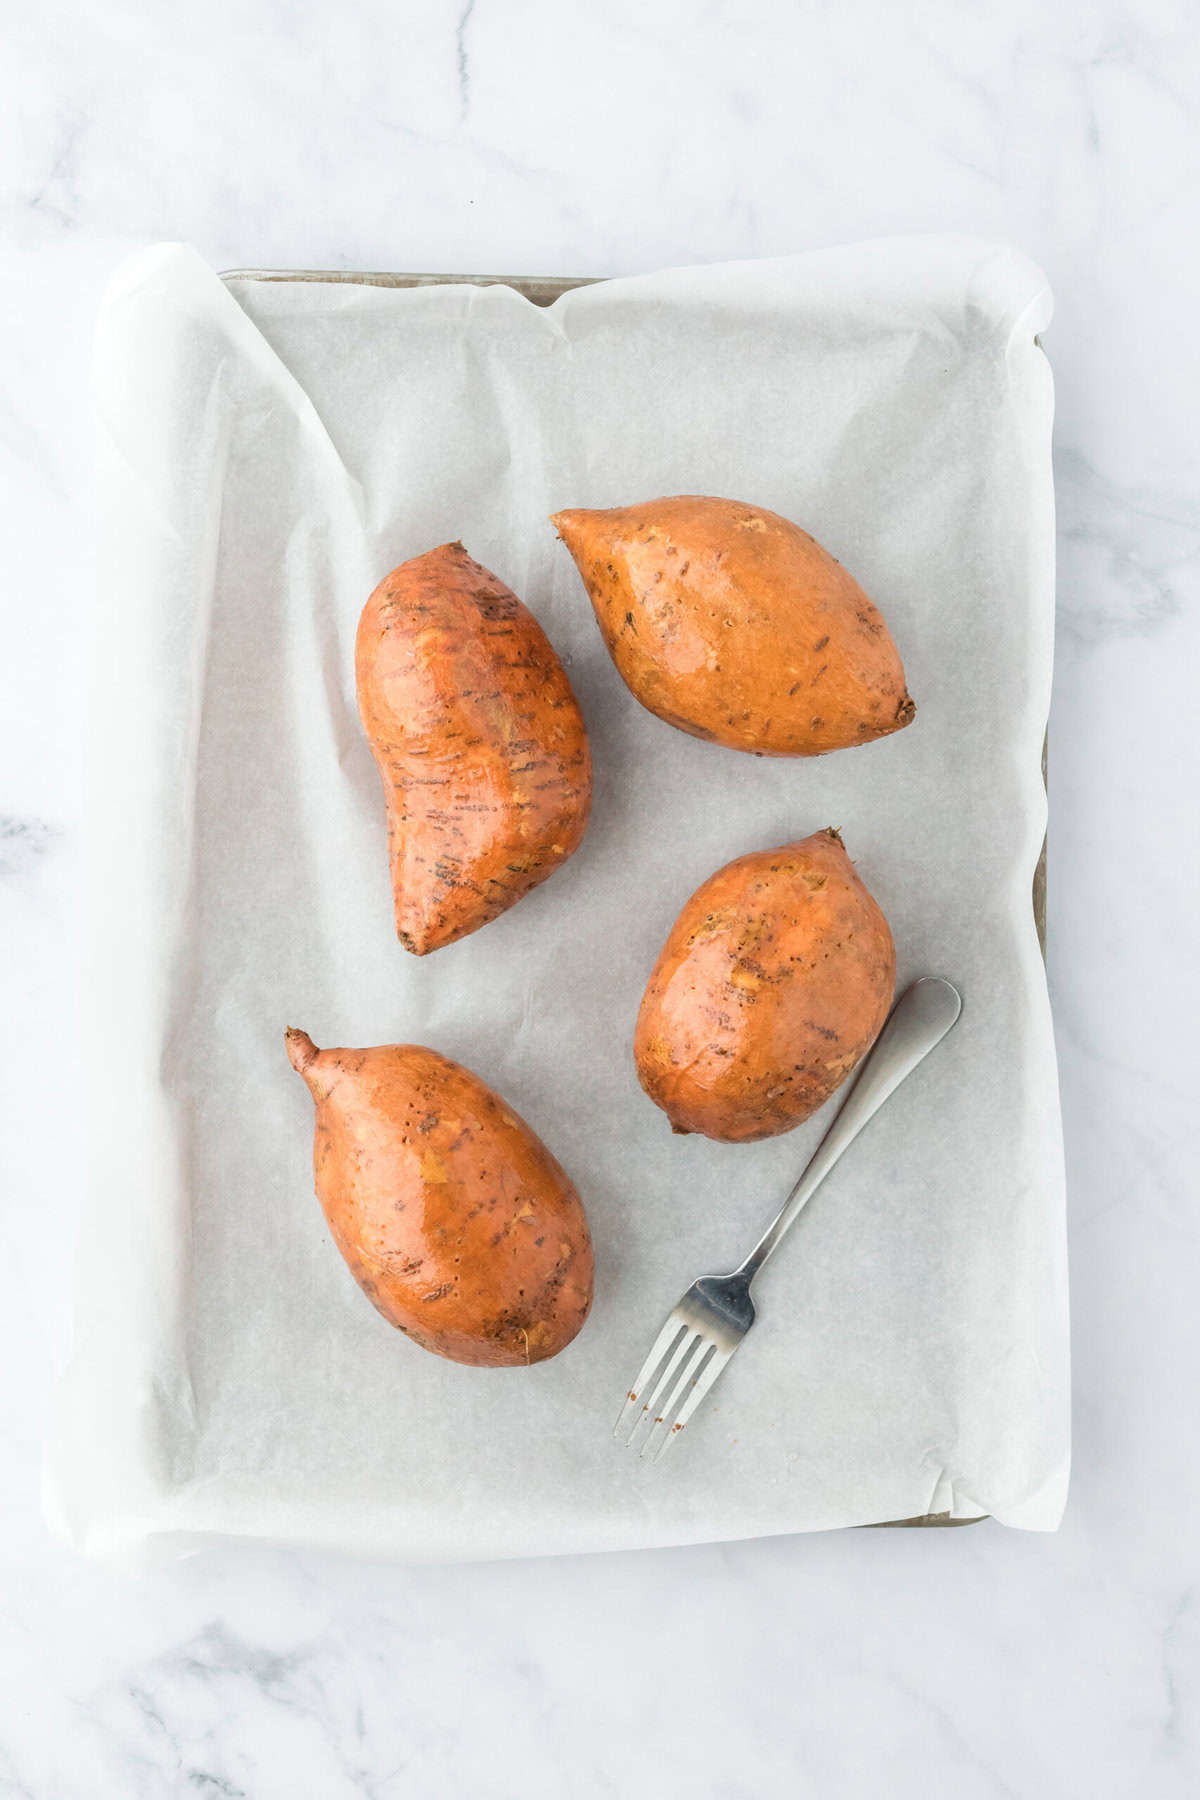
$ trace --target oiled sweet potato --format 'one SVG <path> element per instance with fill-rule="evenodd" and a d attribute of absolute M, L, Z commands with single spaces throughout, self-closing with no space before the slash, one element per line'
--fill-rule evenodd
<path fill-rule="evenodd" d="M 708 879 L 685 904 L 653 969 L 641 1005 L 635 1035 L 635 1060 L 641 1085 L 678 1130 L 727 1141 L 749 1141 L 777 1135 L 801 1123 L 834 1092 L 866 1054 L 887 1017 L 894 993 L 895 959 L 891 934 L 882 912 L 856 873 L 836 830 L 826 830 L 776 849 L 740 856 Z"/>
<path fill-rule="evenodd" d="M 603 636 L 619 672 L 637 699 L 651 712 L 692 735 L 761 755 L 816 755 L 876 739 L 906 726 L 916 714 L 897 649 L 876 607 L 849 573 L 811 535 L 772 511 L 727 499 L 686 495 L 606 511 L 566 510 L 552 517 L 586 584 Z"/>
<path fill-rule="evenodd" d="M 547 1359 L 568 1345 L 584 1324 L 592 1298 L 593 1253 L 584 1209 L 568 1176 L 527 1124 L 477 1076 L 429 1048 L 411 1045 L 318 1050 L 304 1031 L 286 1032 L 288 1057 L 311 1089 L 316 1108 L 314 1163 L 316 1190 L 338 1249 L 364 1292 L 385 1319 L 425 1349 L 457 1362 L 485 1366 L 525 1365 Z"/>
<path fill-rule="evenodd" d="M 578 847 L 586 829 L 592 790 L 591 758 L 584 722 L 562 665 L 536 619 L 505 585 L 470 557 L 461 544 L 450 542 L 398 567 L 374 590 L 361 616 L 355 645 L 359 711 L 384 785 L 397 934 L 406 949 L 421 955 L 461 938 L 493 919 L 543 881 Z"/>

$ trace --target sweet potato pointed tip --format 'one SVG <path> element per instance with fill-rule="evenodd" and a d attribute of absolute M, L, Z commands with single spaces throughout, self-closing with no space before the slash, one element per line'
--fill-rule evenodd
<path fill-rule="evenodd" d="M 591 509 L 571 508 L 562 510 L 550 515 L 550 521 L 561 538 L 569 543 L 571 536 L 576 535 L 600 514 Z"/>
<path fill-rule="evenodd" d="M 307 1033 L 302 1030 L 288 1027 L 285 1032 L 285 1043 L 289 1060 L 296 1072 L 306 1077 L 311 1066 L 319 1054 L 319 1050 Z"/>
<path fill-rule="evenodd" d="M 439 938 L 435 940 L 420 928 L 402 928 L 398 926 L 397 931 L 398 940 L 404 949 L 415 956 L 422 957 L 443 944 L 452 940 L 448 938 Z"/>

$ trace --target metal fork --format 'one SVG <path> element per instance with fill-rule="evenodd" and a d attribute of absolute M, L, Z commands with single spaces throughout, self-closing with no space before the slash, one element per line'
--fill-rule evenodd
<path fill-rule="evenodd" d="M 756 1320 L 750 1286 L 810 1198 L 857 1135 L 902 1082 L 954 1025 L 962 1008 L 958 991 L 942 978 L 928 977 L 917 980 L 897 1002 L 852 1088 L 812 1158 L 777 1215 L 745 1260 L 730 1274 L 701 1276 L 674 1307 L 628 1393 L 614 1428 L 614 1436 L 657 1460 L 680 1434 Z"/>

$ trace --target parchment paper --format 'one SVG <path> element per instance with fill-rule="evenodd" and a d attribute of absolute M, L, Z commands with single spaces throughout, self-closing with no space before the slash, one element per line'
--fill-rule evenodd
<path fill-rule="evenodd" d="M 50 1515 L 76 1544 L 101 1555 L 218 1532 L 420 1559 L 498 1556 L 716 1539 L 880 1521 L 942 1510 L 1053 1529 L 1063 1505 L 1069 1443 L 1063 1186 L 1054 1047 L 1029 893 L 1046 817 L 1038 762 L 1048 704 L 1052 624 L 1051 381 L 1034 335 L 1050 317 L 1044 277 L 1011 250 L 971 240 L 916 239 L 605 283 L 538 310 L 511 290 L 223 283 L 185 246 L 140 255 L 113 286 L 96 351 L 103 542 L 92 746 L 91 1189 L 79 1273 L 75 1345 L 49 1456 Z M 788 1136 L 748 1147 L 675 1137 L 635 1081 L 630 1037 L 646 974 L 683 900 L 722 862 L 834 823 L 893 925 L 902 982 L 927 971 L 954 979 L 966 1001 L 960 1026 L 868 1128 L 759 1283 L 760 1324 L 671 1458 L 648 1467 L 612 1444 L 611 1419 L 665 1312 L 695 1275 L 740 1259 L 816 1145 L 831 1109 Z M 599 1268 L 593 1318 L 568 1352 L 531 1370 L 477 1371 L 422 1354 L 374 1314 L 337 1256 L 311 1188 L 312 1102 L 283 1054 L 289 1023 L 329 1045 L 422 1040 L 463 1061 L 508 1096 L 572 1172 L 590 1214 Z M 421 961 L 393 937 L 380 788 L 354 709 L 352 638 L 366 594 L 397 562 L 456 536 L 527 601 L 563 656 L 587 717 L 597 769 L 593 824 L 571 863 L 496 924 Z M 576 570 L 545 515 L 684 491 L 743 497 L 799 520 L 849 566 L 880 605 L 902 650 L 919 718 L 897 737 L 815 761 L 761 760 L 692 740 L 640 710 L 609 663 Z"/>

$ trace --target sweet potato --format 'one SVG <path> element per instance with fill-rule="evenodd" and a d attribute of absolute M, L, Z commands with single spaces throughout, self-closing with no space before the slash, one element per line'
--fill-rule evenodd
<path fill-rule="evenodd" d="M 451 943 L 494 919 L 548 877 L 579 845 L 586 829 L 592 790 L 591 758 L 584 722 L 562 665 L 536 619 L 504 584 L 470 557 L 460 543 L 448 543 L 398 567 L 374 590 L 361 616 L 355 645 L 359 711 L 384 785 L 397 936 L 418 956 Z"/>
<path fill-rule="evenodd" d="M 771 511 L 726 499 L 686 495 L 608 511 L 566 510 L 551 518 L 580 569 L 606 643 L 621 677 L 644 707 L 687 733 L 734 748 L 766 755 L 817 755 L 882 737 L 907 725 L 915 715 L 899 655 L 880 613 L 848 572 L 804 530 Z"/>
<path fill-rule="evenodd" d="M 572 1182 L 532 1130 L 476 1075 L 428 1048 L 410 1045 L 318 1050 L 304 1031 L 286 1032 L 288 1057 L 309 1086 L 316 1108 L 314 1163 L 316 1190 L 335 1242 L 360 1287 L 385 1319 L 423 1348 L 455 1361 L 480 1366 L 524 1365 L 548 1359 L 569 1344 L 584 1323 L 592 1298 L 593 1254 L 585 1213 Z"/>
<path fill-rule="evenodd" d="M 641 1005 L 635 1035 L 635 1061 L 643 1089 L 668 1116 L 674 1129 L 726 1141 L 752 1141 L 786 1132 L 803 1121 L 833 1093 L 866 1054 L 887 1017 L 894 993 L 896 959 L 887 920 L 857 874 L 835 829 L 775 849 L 741 856 L 710 877 L 685 904 L 652 971 Z"/>

